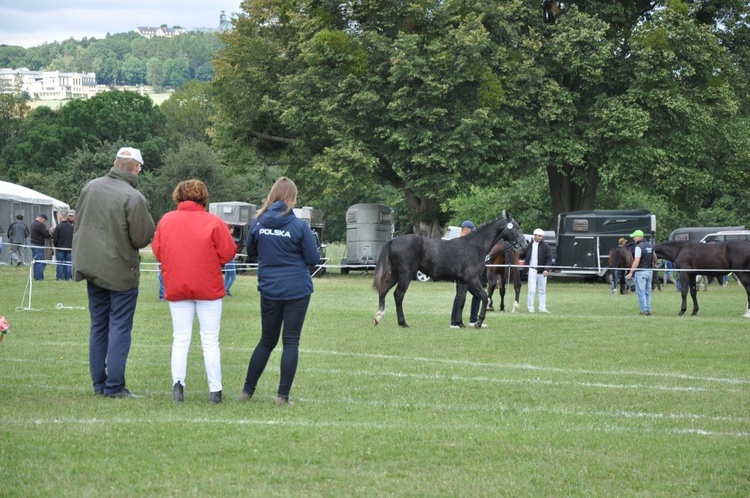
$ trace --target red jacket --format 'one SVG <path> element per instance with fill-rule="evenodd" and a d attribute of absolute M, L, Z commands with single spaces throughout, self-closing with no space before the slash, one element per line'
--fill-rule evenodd
<path fill-rule="evenodd" d="M 165 289 L 165 299 L 169 301 L 194 300 L 216 300 L 225 296 L 225 289 L 221 266 L 232 260 L 236 253 L 235 243 L 225 222 L 215 215 L 207 212 L 204 207 L 192 201 L 180 202 L 176 210 L 165 214 L 158 224 L 152 244 L 154 254 L 160 263 Z"/>

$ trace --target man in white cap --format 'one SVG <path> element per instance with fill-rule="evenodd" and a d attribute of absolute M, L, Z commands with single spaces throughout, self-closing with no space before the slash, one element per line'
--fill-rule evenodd
<path fill-rule="evenodd" d="M 527 246 L 525 250 L 519 257 L 525 260 L 528 271 L 528 282 L 527 305 L 529 313 L 535 313 L 535 297 L 538 291 L 538 310 L 542 313 L 551 313 L 547 310 L 546 301 L 546 288 L 548 273 L 548 268 L 551 264 L 551 249 L 547 243 L 543 240 L 544 232 L 542 229 L 538 228 L 533 231 L 533 242 Z"/>
<path fill-rule="evenodd" d="M 629 236 L 635 240 L 634 260 L 626 279 L 634 279 L 640 310 L 640 315 L 651 316 L 651 291 L 655 253 L 652 246 L 644 237 L 644 232 L 641 230 L 636 230 Z"/>
<path fill-rule="evenodd" d="M 149 211 L 149 206 L 144 196 L 136 190 L 138 183 L 137 177 L 144 162 L 139 149 L 124 147 L 117 152 L 113 167 L 106 176 L 90 181 L 83 189 L 78 200 L 73 239 L 73 268 L 75 281 L 86 280 L 89 300 L 90 324 L 89 366 L 95 394 L 114 398 L 137 397 L 126 388 L 125 369 L 131 343 L 131 334 L 138 293 L 140 256 L 139 249 L 148 246 L 155 232 L 155 225 Z"/>

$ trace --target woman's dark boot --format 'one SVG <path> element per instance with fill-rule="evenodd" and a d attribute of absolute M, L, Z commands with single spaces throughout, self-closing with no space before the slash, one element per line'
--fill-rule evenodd
<path fill-rule="evenodd" d="M 184 400 L 184 396 L 183 387 L 182 385 L 179 381 L 174 384 L 173 389 L 173 402 L 183 402 Z"/>

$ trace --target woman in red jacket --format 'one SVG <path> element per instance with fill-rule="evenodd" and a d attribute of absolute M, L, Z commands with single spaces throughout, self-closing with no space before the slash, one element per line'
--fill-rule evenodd
<path fill-rule="evenodd" d="M 196 312 L 199 320 L 201 341 L 209 389 L 209 404 L 222 403 L 222 382 L 219 341 L 222 300 L 225 294 L 222 266 L 234 258 L 236 249 L 235 242 L 226 227 L 226 223 L 217 216 L 207 212 L 208 194 L 207 188 L 201 181 L 193 179 L 179 183 L 172 194 L 178 209 L 167 213 L 159 222 L 152 245 L 155 256 L 160 263 L 165 289 L 165 298 L 169 303 L 173 325 L 173 342 L 171 364 L 173 387 L 173 402 L 183 402 L 184 392 L 188 353 L 191 340 L 193 322 Z"/>

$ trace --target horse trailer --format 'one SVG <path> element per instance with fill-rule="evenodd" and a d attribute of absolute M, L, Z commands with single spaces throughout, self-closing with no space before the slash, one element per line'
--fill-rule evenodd
<path fill-rule="evenodd" d="M 347 232 L 345 253 L 341 263 L 341 272 L 344 276 L 353 270 L 365 271 L 374 269 L 379 254 L 383 246 L 393 238 L 394 232 L 394 210 L 386 205 L 375 203 L 359 203 L 349 207 L 346 213 Z"/>
<path fill-rule="evenodd" d="M 256 205 L 244 202 L 221 202 L 209 203 L 209 212 L 216 215 L 226 222 L 231 232 L 237 248 L 236 250 L 235 263 L 243 264 L 247 262 L 247 258 L 245 249 L 245 245 L 251 224 L 255 217 L 257 209 Z"/>
<path fill-rule="evenodd" d="M 557 266 L 551 274 L 558 276 L 593 278 L 604 278 L 609 266 L 608 257 L 610 249 L 618 246 L 618 240 L 623 237 L 628 238 L 633 231 L 641 229 L 648 239 L 654 240 L 656 231 L 656 217 L 647 210 L 639 209 L 635 210 L 596 210 L 565 212 L 558 214 L 556 260 Z"/>
<path fill-rule="evenodd" d="M 311 275 L 318 277 L 323 276 L 326 272 L 326 244 L 323 243 L 324 221 L 324 216 L 322 211 L 309 206 L 305 206 L 301 208 L 294 208 L 293 211 L 296 217 L 307 223 L 310 227 L 316 240 L 316 244 L 320 254 L 319 265 L 310 267 Z"/>

